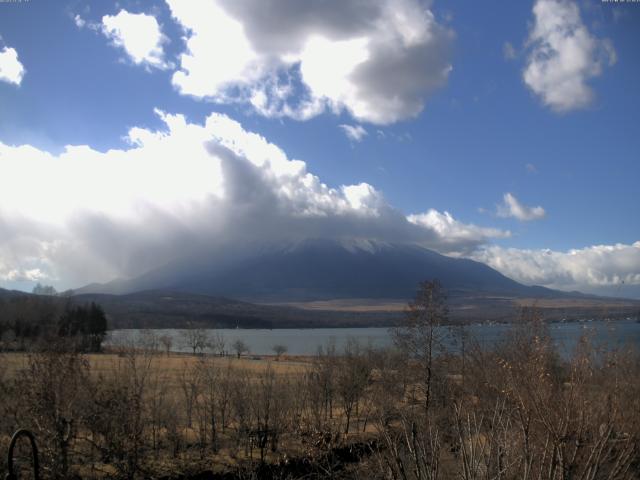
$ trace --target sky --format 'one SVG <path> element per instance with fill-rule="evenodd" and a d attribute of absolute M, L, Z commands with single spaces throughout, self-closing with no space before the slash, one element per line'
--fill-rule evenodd
<path fill-rule="evenodd" d="M 640 298 L 640 134 L 640 54 L 640 3 L 575 0 L 492 1 L 352 0 L 138 0 L 113 2 L 18 0 L 0 2 L 0 287 L 29 290 L 38 282 L 65 289 L 144 273 L 193 250 L 248 241 L 278 242 L 321 237 L 356 243 L 383 242 L 420 244 L 444 254 L 482 261 L 520 282 L 562 289 Z"/>

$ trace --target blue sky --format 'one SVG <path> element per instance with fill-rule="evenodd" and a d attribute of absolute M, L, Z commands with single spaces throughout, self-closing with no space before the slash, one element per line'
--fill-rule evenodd
<path fill-rule="evenodd" d="M 339 236 L 417 242 L 446 254 L 468 256 L 485 262 L 522 282 L 600 292 L 620 291 L 621 282 L 631 295 L 640 281 L 640 223 L 638 208 L 640 97 L 640 5 L 563 0 L 485 2 L 397 0 L 293 3 L 286 0 L 270 0 L 255 8 L 255 2 L 99 2 L 32 0 L 0 4 L 0 165 L 7 186 L 0 201 L 0 287 L 29 288 L 36 280 L 66 288 L 88 281 L 135 274 L 155 265 L 135 262 L 146 237 L 130 226 L 133 219 L 112 210 L 109 200 L 70 194 L 71 184 L 112 180 L 109 151 L 127 152 L 140 146 L 127 137 L 133 127 L 153 132 L 170 130 L 162 114 L 182 115 L 187 125 L 202 126 L 212 114 L 240 124 L 243 132 L 220 136 L 220 144 L 239 146 L 253 131 L 282 150 L 288 159 L 303 160 L 307 172 L 337 193 L 318 201 L 318 191 L 303 190 L 306 206 L 301 215 L 290 186 L 269 180 L 269 188 L 289 192 L 278 208 L 287 218 L 314 217 L 322 204 L 322 215 L 355 225 L 363 215 L 377 225 L 368 229 L 340 227 Z M 93 239 L 78 214 L 108 218 L 124 254 L 114 262 Z M 86 145 L 94 162 L 101 152 L 107 165 L 78 171 L 65 153 L 67 145 Z M 41 161 L 54 164 L 53 186 L 31 181 Z M 59 217 L 52 221 L 43 208 L 61 190 L 68 193 Z M 267 96 L 275 106 L 270 109 L 249 102 L 256 91 Z M 286 96 L 277 97 L 273 79 L 289 80 Z M 343 186 L 365 184 L 356 201 Z M 180 170 L 186 178 L 179 200 L 186 191 L 208 193 L 188 186 L 189 171 Z M 345 125 L 366 133 L 360 138 L 347 138 Z M 177 211 L 149 193 L 144 201 Z M 164 244 L 157 257 L 170 258 L 175 250 Z M 131 199 L 112 188 L 113 204 Z M 172 188 L 166 176 L 151 192 Z M 165 159 L 173 168 L 182 169 L 180 156 Z M 227 203 L 216 206 L 216 216 L 233 210 Z M 164 223 L 155 231 L 180 237 Z M 82 262 L 68 260 L 73 251 L 83 251 Z M 153 167 L 136 180 L 142 183 L 154 176 Z M 406 225 L 386 219 L 407 215 Z M 176 141 L 189 141 L 189 134 L 175 133 Z M 107 172 L 107 178 L 89 178 L 92 172 Z M 245 155 L 251 165 L 260 167 L 262 161 Z M 225 176 L 220 192 L 231 185 Z"/>

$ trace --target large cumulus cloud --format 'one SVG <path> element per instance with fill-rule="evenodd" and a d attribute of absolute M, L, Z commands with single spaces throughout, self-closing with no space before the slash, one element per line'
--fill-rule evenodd
<path fill-rule="evenodd" d="M 24 67 L 18 58 L 18 54 L 16 50 L 5 46 L 4 48 L 0 49 L 0 81 L 1 81 L 16 85 L 20 85 L 25 73 Z"/>
<path fill-rule="evenodd" d="M 534 284 L 567 290 L 577 290 L 585 292 L 602 293 L 619 296 L 640 297 L 640 240 L 631 244 L 597 245 L 569 250 L 565 252 L 546 249 L 521 249 L 490 246 L 481 249 L 474 253 L 473 257 L 486 263 L 512 278 L 526 284 Z"/>
<path fill-rule="evenodd" d="M 151 15 L 131 13 L 123 9 L 115 16 L 107 15 L 103 16 L 100 28 L 103 34 L 113 42 L 114 46 L 121 48 L 125 51 L 128 57 L 134 64 L 161 69 L 168 69 L 171 65 L 164 60 L 163 44 L 169 40 L 162 34 L 160 26 L 155 17 Z M 76 15 L 76 25 L 81 28 L 87 23 Z M 98 28 L 96 25 L 90 28 Z"/>
<path fill-rule="evenodd" d="M 543 207 L 539 206 L 535 206 L 531 207 L 523 204 L 511 193 L 505 193 L 503 196 L 503 203 L 497 206 L 497 215 L 505 218 L 512 217 L 522 221 L 529 221 L 541 219 L 545 217 L 546 213 Z"/>
<path fill-rule="evenodd" d="M 474 257 L 522 283 L 621 295 L 640 295 L 640 241 L 629 245 L 599 245 L 564 252 L 507 248 L 492 244 L 493 239 L 508 237 L 509 231 L 463 223 L 448 213 L 431 209 L 408 216 L 390 205 L 379 190 L 366 183 L 330 187 L 308 171 L 304 161 L 291 159 L 277 146 L 225 116 L 213 113 L 202 123 L 191 123 L 182 116 L 158 112 L 166 126 L 158 131 L 133 127 L 128 134 L 129 148 L 99 152 L 87 146 L 69 146 L 58 156 L 27 145 L 11 146 L 0 143 L 0 287 L 38 281 L 54 283 L 58 288 L 73 287 L 90 282 L 138 275 L 188 254 L 223 252 L 315 238 L 335 239 L 358 248 L 372 241 L 415 243 L 449 255 Z"/>
<path fill-rule="evenodd" d="M 173 17 L 186 31 L 186 48 L 180 59 L 180 67 L 173 77 L 173 83 L 181 93 L 220 102 L 249 101 L 259 113 L 269 116 L 288 116 L 300 119 L 312 117 L 327 109 L 337 112 L 345 109 L 358 120 L 386 124 L 413 117 L 422 111 L 427 97 L 444 84 L 452 68 L 449 59 L 454 32 L 437 22 L 431 10 L 418 0 L 385 0 L 378 2 L 359 0 L 315 0 L 302 2 L 294 0 L 205 0 L 199 1 L 167 0 Z"/>
<path fill-rule="evenodd" d="M 534 20 L 527 44 L 530 50 L 527 64 L 523 72 L 523 80 L 532 91 L 539 96 L 544 104 L 561 113 L 587 107 L 592 103 L 595 95 L 589 84 L 589 80 L 602 74 L 604 65 L 613 65 L 617 59 L 611 40 L 598 38 L 592 34 L 582 20 L 577 2 L 570 0 L 537 0 L 533 8 Z"/>
<path fill-rule="evenodd" d="M 245 243 L 293 241 L 308 238 L 329 238 L 349 242 L 370 241 L 418 243 L 448 254 L 466 254 L 493 237 L 506 236 L 507 232 L 464 224 L 445 212 L 432 211 L 408 217 L 387 203 L 381 192 L 367 183 L 330 187 L 309 171 L 303 161 L 289 159 L 281 149 L 257 134 L 244 130 L 239 123 L 223 115 L 211 114 L 203 124 L 189 122 L 182 116 L 158 112 L 166 126 L 160 131 L 132 128 L 127 136 L 131 147 L 100 152 L 86 146 L 67 146 L 61 154 L 54 155 L 27 145 L 11 146 L 0 143 L 0 284 L 23 279 L 37 279 L 51 282 L 63 287 L 137 275 L 189 253 L 213 251 L 215 246 L 228 248 Z"/>

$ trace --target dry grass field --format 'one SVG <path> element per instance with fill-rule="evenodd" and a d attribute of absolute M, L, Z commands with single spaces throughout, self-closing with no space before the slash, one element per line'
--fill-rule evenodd
<path fill-rule="evenodd" d="M 595 480 L 640 480 L 640 357 L 636 351 L 599 349 L 586 335 L 570 358 L 560 358 L 547 329 L 534 312 L 523 312 L 522 324 L 513 327 L 504 343 L 487 349 L 467 338 L 460 352 L 449 353 L 439 350 L 438 321 L 410 323 L 396 339 L 397 348 L 378 350 L 348 342 L 343 351 L 327 348 L 312 357 L 223 357 L 211 355 L 168 354 L 141 346 L 98 354 L 84 354 L 47 344 L 35 353 L 0 353 L 0 451 L 5 450 L 12 431 L 27 427 L 35 433 L 42 451 L 43 478 L 190 478 L 369 479 L 443 480 L 518 479 L 561 480 L 580 478 Z M 0 459 L 0 479 L 6 472 L 6 464 Z"/>
<path fill-rule="evenodd" d="M 227 471 L 254 459 L 260 449 L 253 437 L 239 438 L 239 432 L 250 436 L 253 430 L 262 428 L 261 415 L 277 416 L 290 408 L 291 385 L 299 385 L 312 367 L 311 359 L 306 357 L 269 356 L 249 357 L 198 355 L 152 352 L 140 350 L 79 355 L 92 383 L 91 392 L 112 392 L 121 390 L 132 410 L 138 409 L 138 417 L 128 418 L 128 412 L 119 414 L 117 405 L 107 415 L 116 436 L 129 436 L 136 433 L 116 425 L 120 422 L 142 422 L 139 432 L 142 450 L 152 449 L 156 452 L 145 460 L 145 467 L 157 472 L 187 471 L 191 469 Z M 51 378 L 56 384 L 47 387 L 47 381 L 33 372 L 50 361 L 39 353 L 0 352 L 0 385 L 21 384 L 29 393 L 20 388 L 13 392 L 15 413 L 19 412 L 21 403 L 32 401 L 31 393 L 42 388 L 52 388 L 56 397 L 75 395 L 66 391 L 64 382 L 70 378 L 52 372 Z M 74 465 L 73 470 L 84 478 L 101 478 L 122 477 L 127 468 L 95 459 L 90 465 Z M 95 432 L 77 430 L 73 450 L 76 457 L 89 456 Z M 231 404 L 243 404 L 249 418 L 232 416 L 230 410 L 226 421 L 210 411 L 224 401 L 231 411 Z M 296 436 L 281 435 L 280 449 L 290 455 L 304 455 L 305 448 Z M 262 405 L 256 405 L 265 391 L 265 382 L 274 388 L 273 395 L 285 396 L 287 401 L 274 399 L 274 406 L 261 411 Z M 28 425 L 18 423 L 0 431 L 0 449 L 5 449 L 12 430 Z M 226 422 L 226 426 L 217 427 L 215 448 L 203 446 L 214 441 L 209 429 L 213 422 Z M 263 448 L 263 454 L 266 461 L 279 461 L 282 453 Z M 48 449 L 55 440 L 47 435 L 37 434 L 40 446 Z M 83 409 L 88 400 L 83 392 L 81 403 L 71 409 Z M 66 415 L 87 416 L 70 410 Z M 57 398 L 65 403 L 73 403 L 73 399 Z M 140 397 L 131 391 L 140 387 Z M 335 416 L 340 414 L 338 406 L 333 409 Z M 79 438 L 91 439 L 88 443 Z"/>
<path fill-rule="evenodd" d="M 324 300 L 301 302 L 276 303 L 271 305 L 288 306 L 308 310 L 348 312 L 402 312 L 406 310 L 406 301 L 394 299 L 342 299 Z"/>
<path fill-rule="evenodd" d="M 229 365 L 240 370 L 244 370 L 254 373 L 261 373 L 270 368 L 277 374 L 295 375 L 307 372 L 310 367 L 311 358 L 302 356 L 288 357 L 284 356 L 278 360 L 272 356 L 260 356 L 258 360 L 251 357 L 243 357 L 239 359 L 234 356 L 220 357 L 207 356 L 208 359 L 213 361 L 220 365 Z M 153 355 L 152 364 L 154 369 L 165 374 L 168 378 L 175 379 L 185 367 L 189 368 L 194 366 L 204 356 L 172 353 L 170 355 L 160 354 Z M 122 361 L 124 355 L 116 353 L 103 353 L 99 354 L 88 354 L 84 356 L 90 365 L 90 369 L 93 374 L 107 373 L 113 370 L 116 365 Z M 4 366 L 5 375 L 11 376 L 27 368 L 29 364 L 29 354 L 22 352 L 5 352 L 0 354 L 0 364 Z"/>
<path fill-rule="evenodd" d="M 251 356 L 238 358 L 234 356 L 219 357 L 210 355 L 206 357 L 210 360 L 223 365 L 228 364 L 237 369 L 249 371 L 255 373 L 262 373 L 270 368 L 277 374 L 299 374 L 308 371 L 310 365 L 309 360 L 302 357 L 283 357 L 279 360 L 271 356 L 262 356 L 254 358 Z M 153 360 L 156 368 L 165 372 L 170 375 L 175 375 L 178 371 L 186 366 L 191 367 L 197 362 L 202 359 L 202 355 L 178 354 L 173 353 L 168 356 L 163 354 L 158 354 Z M 94 354 L 88 356 L 89 360 L 96 369 L 109 369 L 116 357 L 121 358 L 116 354 Z"/>

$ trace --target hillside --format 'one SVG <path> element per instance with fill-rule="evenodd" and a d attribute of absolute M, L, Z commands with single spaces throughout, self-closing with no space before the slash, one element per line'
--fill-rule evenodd
<path fill-rule="evenodd" d="M 560 298 L 582 296 L 538 287 L 525 286 L 510 279 L 484 264 L 467 259 L 447 257 L 416 245 L 373 243 L 347 244 L 336 241 L 308 240 L 293 244 L 238 248 L 232 251 L 215 251 L 174 262 L 135 278 L 110 282 L 106 284 L 94 284 L 78 289 L 76 293 L 126 294 L 146 290 L 168 290 L 241 299 L 253 302 L 282 302 L 324 300 L 355 298 L 408 300 L 413 297 L 417 284 L 426 279 L 438 279 L 451 294 L 490 294 L 497 296 L 547 298 Z"/>
<path fill-rule="evenodd" d="M 100 294 L 84 294 L 73 296 L 74 301 L 81 303 L 94 301 L 100 304 L 108 315 L 110 328 L 179 328 L 192 327 L 215 328 L 288 328 L 385 326 L 394 324 L 400 317 L 400 312 L 380 310 L 370 312 L 323 310 L 311 310 L 284 305 L 261 305 L 232 300 L 227 298 L 173 291 L 153 290 L 122 295 Z"/>
<path fill-rule="evenodd" d="M 296 302 L 280 304 L 255 304 L 233 300 L 226 298 L 172 291 L 155 290 L 123 295 L 97 294 L 84 294 L 73 297 L 74 301 L 81 303 L 94 301 L 102 305 L 108 315 L 110 328 L 185 328 L 192 327 L 215 328 L 309 328 L 338 327 L 393 326 L 402 318 L 406 303 L 393 300 L 356 299 L 310 302 Z M 457 295 L 449 297 L 451 322 L 510 322 L 517 321 L 519 309 L 523 306 L 538 305 L 545 319 L 550 321 L 575 320 L 590 318 L 622 318 L 635 315 L 640 311 L 640 302 L 617 299 L 545 299 L 498 297 L 475 295 Z"/>

